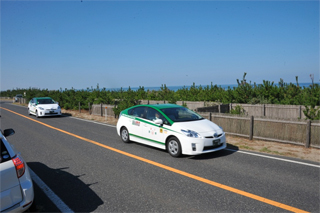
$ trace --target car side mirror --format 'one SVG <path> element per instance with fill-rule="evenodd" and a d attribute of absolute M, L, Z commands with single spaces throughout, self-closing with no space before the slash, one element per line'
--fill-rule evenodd
<path fill-rule="evenodd" d="M 5 129 L 3 133 L 3 134 L 5 137 L 10 136 L 16 133 L 15 132 L 13 129 Z"/>
<path fill-rule="evenodd" d="M 156 124 L 161 125 L 163 124 L 163 120 L 161 119 L 157 119 L 153 122 Z"/>

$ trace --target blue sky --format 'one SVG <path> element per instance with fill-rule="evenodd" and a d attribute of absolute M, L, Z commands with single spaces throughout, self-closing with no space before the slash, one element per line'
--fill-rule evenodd
<path fill-rule="evenodd" d="M 264 80 L 279 82 L 281 77 L 286 83 L 295 82 L 295 76 L 299 76 L 299 82 L 311 82 L 309 74 L 314 74 L 315 83 L 319 81 L 319 1 L 90 1 L 86 0 L 68 1 L 5 1 L 1 0 L 1 91 L 9 89 L 33 87 L 43 89 L 84 89 L 98 86 L 107 88 L 146 87 L 159 87 L 163 84 L 170 86 L 191 86 L 193 82 L 197 85 L 223 84 L 236 84 L 236 79 L 242 79 L 243 73 L 246 72 L 248 81 L 260 83 Z"/>

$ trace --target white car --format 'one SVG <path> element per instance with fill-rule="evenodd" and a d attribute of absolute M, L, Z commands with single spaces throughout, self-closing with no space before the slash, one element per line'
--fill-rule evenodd
<path fill-rule="evenodd" d="M 213 152 L 227 148 L 226 147 L 226 137 L 221 127 L 210 121 L 201 117 L 201 116 L 190 110 L 181 106 L 172 104 L 158 104 L 156 105 L 137 105 L 122 111 L 120 114 L 117 126 L 117 132 L 123 142 L 133 141 L 162 149 L 167 150 L 171 156 L 178 157 L 182 155 L 195 155 Z"/>
<path fill-rule="evenodd" d="M 0 212 L 23 212 L 27 210 L 32 206 L 34 207 L 33 203 L 34 199 L 34 192 L 32 180 L 30 176 L 29 170 L 27 165 L 19 153 L 16 152 L 12 145 L 10 145 L 6 138 L 6 137 L 15 133 L 13 129 L 7 129 L 0 133 L 1 150 L 0 157 L 0 186 L 1 190 L 0 199 Z"/>
<path fill-rule="evenodd" d="M 61 114 L 61 109 L 58 103 L 53 100 L 52 98 L 48 97 L 35 97 L 30 100 L 28 106 L 28 112 L 29 116 L 31 114 L 37 116 L 35 117 L 54 116 L 60 116 Z"/>

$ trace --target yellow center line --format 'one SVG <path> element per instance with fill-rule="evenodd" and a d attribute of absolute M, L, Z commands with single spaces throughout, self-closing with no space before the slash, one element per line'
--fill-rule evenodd
<path fill-rule="evenodd" d="M 6 110 L 10 112 L 38 123 L 47 127 L 61 132 L 69 135 L 96 145 L 127 156 L 144 162 L 161 168 L 181 175 L 213 186 L 232 192 L 258 201 L 290 211 L 297 212 L 306 213 L 306 211 L 277 202 L 257 195 L 250 193 L 231 187 L 197 176 L 177 169 L 146 159 L 132 154 L 128 153 L 94 141 L 77 135 L 63 130 L 52 126 L 39 121 L 18 113 L 10 110 L 6 108 L 0 107 L 2 109 Z"/>

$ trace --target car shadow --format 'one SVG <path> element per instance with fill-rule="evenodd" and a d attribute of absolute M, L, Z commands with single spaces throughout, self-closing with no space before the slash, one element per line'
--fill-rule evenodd
<path fill-rule="evenodd" d="M 55 169 L 51 168 L 44 164 L 37 162 L 31 162 L 27 164 L 31 169 L 60 199 L 74 212 L 91 212 L 95 211 L 98 207 L 104 203 L 100 198 L 90 187 L 90 186 L 94 184 L 99 184 L 96 182 L 90 183 L 88 184 L 83 182 L 80 178 L 86 174 L 73 175 L 66 171 L 70 168 L 61 168 Z M 46 203 L 52 203 L 50 202 L 45 202 L 43 196 L 38 196 L 35 191 L 35 198 L 38 211 L 43 212 L 56 212 L 55 206 L 51 207 L 50 208 L 50 204 L 46 205 Z"/>
<path fill-rule="evenodd" d="M 190 157 L 186 156 L 190 159 L 195 160 L 204 160 L 218 158 L 224 157 L 230 155 L 239 150 L 239 147 L 227 143 L 227 145 L 226 149 L 225 149 L 218 151 L 204 154 L 192 156 Z M 230 151 L 233 150 L 235 151 Z"/>
<path fill-rule="evenodd" d="M 61 113 L 62 115 L 60 116 L 65 117 L 69 117 L 73 115 L 70 113 Z"/>
<path fill-rule="evenodd" d="M 188 155 L 183 155 L 180 157 L 178 158 L 182 158 L 196 160 L 203 160 L 212 159 L 216 158 L 223 157 L 230 155 L 239 150 L 239 147 L 227 143 L 227 148 L 219 151 L 208 153 L 197 155 L 192 156 Z M 164 153 L 167 153 L 169 157 L 170 156 L 167 151 L 162 149 L 139 143 L 138 143 L 131 141 L 130 142 L 130 143 L 136 146 L 142 146 L 147 148 L 150 149 L 158 150 Z M 233 150 L 235 151 L 230 151 Z"/>
<path fill-rule="evenodd" d="M 37 119 L 42 119 L 40 120 L 44 119 L 48 119 L 59 118 L 72 117 L 72 114 L 68 113 L 63 113 L 59 116 L 45 116 L 37 118 L 33 115 L 28 115 Z"/>

